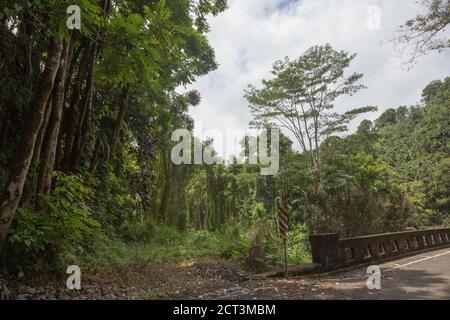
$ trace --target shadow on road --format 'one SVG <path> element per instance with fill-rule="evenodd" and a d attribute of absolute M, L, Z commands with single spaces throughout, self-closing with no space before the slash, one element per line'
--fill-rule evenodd
<path fill-rule="evenodd" d="M 353 277 L 341 275 L 342 277 L 332 281 L 337 281 L 332 286 L 335 290 L 336 298 L 341 299 L 374 299 L 401 300 L 410 299 L 414 300 L 431 299 L 450 299 L 450 275 L 440 274 L 424 270 L 409 269 L 397 269 L 382 272 L 381 286 L 381 290 L 369 290 L 366 286 L 367 275 L 361 274 L 353 274 Z"/>

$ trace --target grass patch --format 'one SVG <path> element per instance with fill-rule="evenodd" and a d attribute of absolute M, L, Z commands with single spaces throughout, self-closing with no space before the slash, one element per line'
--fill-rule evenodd
<path fill-rule="evenodd" d="M 118 235 L 112 238 L 100 236 L 88 253 L 78 257 L 74 257 L 74 264 L 78 265 L 89 274 L 105 281 L 118 281 L 140 285 L 157 280 L 168 280 L 170 275 L 189 263 L 212 259 L 224 259 L 231 260 L 240 264 L 249 271 L 259 272 L 279 267 L 283 264 L 283 254 L 281 240 L 269 232 L 260 232 L 261 228 L 253 224 L 245 225 L 231 223 L 216 231 L 198 231 L 192 230 L 183 232 L 165 226 L 161 227 L 149 224 L 127 227 L 122 235 Z M 311 261 L 305 228 L 300 225 L 291 230 L 288 246 L 288 259 L 290 265 L 297 265 Z M 144 299 L 149 298 L 154 293 L 149 293 L 149 297 L 140 297 Z M 272 230 L 271 226 L 267 226 L 266 230 Z"/>
<path fill-rule="evenodd" d="M 79 262 L 91 269 L 101 269 L 107 271 L 121 270 L 133 266 L 155 264 L 176 263 L 192 259 L 202 258 L 206 257 L 211 258 L 221 258 L 221 237 L 215 233 L 203 231 L 195 231 L 182 233 L 169 230 L 174 236 L 164 237 L 163 235 L 144 241 L 137 241 L 127 242 L 117 237 L 112 239 L 108 238 L 97 241 L 92 252 L 82 257 Z"/>

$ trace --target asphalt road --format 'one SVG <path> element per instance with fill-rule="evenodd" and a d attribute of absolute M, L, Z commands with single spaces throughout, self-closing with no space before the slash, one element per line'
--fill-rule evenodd
<path fill-rule="evenodd" d="M 369 290 L 367 286 L 367 280 L 369 276 L 367 273 L 367 267 L 334 275 L 322 279 L 321 284 L 322 288 L 328 288 L 333 290 L 336 296 L 328 298 L 361 299 L 384 299 L 388 300 L 423 299 L 450 299 L 450 248 L 446 248 L 419 254 L 409 257 L 385 263 L 379 265 L 381 272 L 381 289 L 377 289 Z"/>

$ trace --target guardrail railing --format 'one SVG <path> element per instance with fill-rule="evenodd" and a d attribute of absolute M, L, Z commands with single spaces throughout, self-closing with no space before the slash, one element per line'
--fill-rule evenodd
<path fill-rule="evenodd" d="M 389 259 L 431 249 L 450 245 L 450 228 L 443 228 L 441 229 L 433 229 L 390 233 L 349 238 L 339 239 L 338 234 L 321 234 L 310 236 L 313 262 L 321 264 L 323 271 L 329 271 L 375 261 Z"/>

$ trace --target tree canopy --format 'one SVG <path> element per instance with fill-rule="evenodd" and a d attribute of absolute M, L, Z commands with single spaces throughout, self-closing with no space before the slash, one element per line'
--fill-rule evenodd
<path fill-rule="evenodd" d="M 346 125 L 357 116 L 362 113 L 377 110 L 373 107 L 356 108 L 341 114 L 333 112 L 335 99 L 343 95 L 352 95 L 365 87 L 357 82 L 364 76 L 356 72 L 350 75 L 344 74 L 351 62 L 357 56 L 341 51 L 335 51 L 329 44 L 322 46 L 315 46 L 307 50 L 304 54 L 294 61 L 290 61 L 288 57 L 275 63 L 272 72 L 275 78 L 268 80 L 263 80 L 261 90 L 251 85 L 245 95 L 249 102 L 251 111 L 254 117 L 253 124 L 257 126 L 275 124 L 288 130 L 294 135 L 304 152 L 310 155 L 309 165 L 320 174 L 320 144 L 327 136 L 348 130 Z"/>

